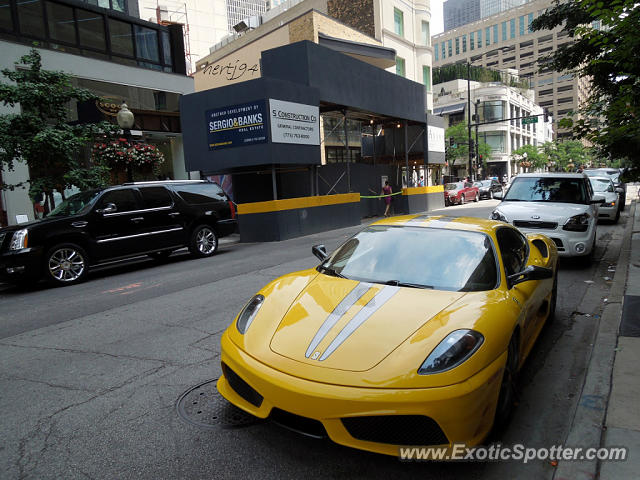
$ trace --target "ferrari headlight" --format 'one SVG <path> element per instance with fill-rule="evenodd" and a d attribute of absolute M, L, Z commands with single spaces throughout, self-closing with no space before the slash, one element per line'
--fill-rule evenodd
<path fill-rule="evenodd" d="M 508 222 L 505 215 L 504 215 L 500 212 L 498 210 L 494 210 L 491 215 L 489 219 L 501 221 L 507 223 L 509 223 Z"/>
<path fill-rule="evenodd" d="M 573 231 L 584 232 L 588 230 L 590 214 L 586 213 L 581 214 L 570 217 L 564 225 L 562 229 L 569 231 Z"/>
<path fill-rule="evenodd" d="M 14 232 L 10 245 L 10 250 L 17 250 L 27 248 L 28 238 L 28 229 L 22 229 Z"/>
<path fill-rule="evenodd" d="M 465 361 L 480 347 L 484 340 L 483 335 L 473 330 L 461 329 L 451 333 L 443 340 L 437 346 L 426 359 L 418 370 L 418 374 L 424 375 L 438 373 L 449 370 L 459 365 Z"/>
<path fill-rule="evenodd" d="M 237 329 L 241 334 L 245 334 L 250 325 L 254 319 L 258 311 L 262 305 L 264 301 L 264 296 L 259 294 L 253 297 L 245 306 L 238 317 L 236 324 Z"/>

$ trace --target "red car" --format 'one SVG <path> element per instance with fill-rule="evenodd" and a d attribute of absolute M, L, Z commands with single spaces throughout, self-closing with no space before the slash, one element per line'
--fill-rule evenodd
<path fill-rule="evenodd" d="M 464 204 L 465 202 L 473 200 L 475 202 L 479 202 L 479 189 L 470 182 L 461 182 L 449 183 L 445 184 L 444 191 L 445 201 L 445 205 Z"/>

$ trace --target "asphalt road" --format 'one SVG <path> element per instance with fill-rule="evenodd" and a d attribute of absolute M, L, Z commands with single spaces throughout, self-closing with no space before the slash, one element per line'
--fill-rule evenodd
<path fill-rule="evenodd" d="M 57 290 L 42 285 L 24 290 L 0 284 L 0 478 L 150 478 L 416 478 L 550 478 L 554 469 L 548 462 L 431 464 L 400 462 L 394 458 L 375 455 L 300 436 L 271 423 L 255 423 L 232 429 L 233 424 L 247 420 L 233 415 L 209 383 L 188 396 L 184 412 L 189 420 L 200 419 L 201 427 L 185 421 L 176 411 L 176 400 L 189 388 L 219 377 L 219 336 L 249 297 L 264 284 L 282 274 L 316 265 L 310 246 L 322 242 L 330 251 L 359 228 L 353 227 L 278 243 L 228 245 L 212 258 L 197 261 L 180 252 L 163 265 L 145 259 L 92 272 L 87 283 Z M 543 332 L 523 370 L 520 381 L 519 404 L 511 424 L 498 440 L 505 444 L 523 443 L 535 447 L 562 444 L 577 400 L 601 308 L 606 299 L 628 217 L 625 211 L 618 225 L 599 225 L 596 261 L 589 269 L 567 260 L 561 263 L 557 317 Z M 446 208 L 445 214 L 487 217 L 497 200 Z M 588 286 L 597 293 L 584 298 Z"/>

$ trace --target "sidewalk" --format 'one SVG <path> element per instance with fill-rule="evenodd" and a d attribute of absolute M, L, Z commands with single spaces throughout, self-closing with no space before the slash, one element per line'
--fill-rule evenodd
<path fill-rule="evenodd" d="M 640 210 L 636 201 L 638 186 L 628 185 L 627 199 L 632 199 L 629 208 L 629 221 L 626 226 L 621 250 L 611 288 L 603 310 L 592 352 L 585 381 L 565 446 L 594 447 L 624 447 L 628 449 L 626 461 L 610 462 L 591 461 L 560 462 L 553 476 L 554 480 L 572 480 L 600 478 L 604 480 L 638 478 L 640 470 L 640 221 Z"/>

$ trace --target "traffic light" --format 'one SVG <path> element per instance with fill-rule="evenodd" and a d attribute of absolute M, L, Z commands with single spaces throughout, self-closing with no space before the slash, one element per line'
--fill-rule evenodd
<path fill-rule="evenodd" d="M 449 144 L 451 147 L 455 147 L 455 141 L 454 137 L 450 137 L 449 140 Z"/>
<path fill-rule="evenodd" d="M 549 113 L 548 109 L 545 108 L 544 111 L 544 119 L 545 123 L 549 121 Z"/>
<path fill-rule="evenodd" d="M 470 148 L 472 152 L 475 151 L 475 143 L 474 139 L 471 139 L 470 142 Z"/>

